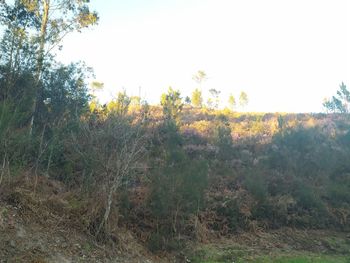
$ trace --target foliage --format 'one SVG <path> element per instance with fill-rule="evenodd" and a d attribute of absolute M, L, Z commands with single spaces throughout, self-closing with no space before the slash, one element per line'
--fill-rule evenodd
<path fill-rule="evenodd" d="M 348 113 L 349 112 L 350 94 L 345 84 L 342 82 L 339 87 L 339 90 L 337 91 L 337 95 L 333 96 L 332 97 L 331 99 L 327 99 L 323 102 L 323 106 L 327 111 L 332 112 Z"/>
<path fill-rule="evenodd" d="M 243 109 L 248 105 L 248 101 L 249 102 L 247 93 L 246 93 L 243 91 L 242 91 L 239 96 L 239 106 Z"/>
<path fill-rule="evenodd" d="M 236 106 L 237 102 L 236 104 L 236 100 L 235 98 L 231 93 L 228 100 L 228 102 L 229 106 L 232 111 L 235 110 Z"/>
<path fill-rule="evenodd" d="M 151 189 L 151 193 L 149 201 L 150 206 L 159 226 L 157 231 L 157 235 L 161 235 L 163 240 L 169 241 L 169 239 L 178 238 L 181 234 L 185 234 L 184 230 L 186 226 L 186 222 L 189 218 L 191 214 L 197 214 L 203 205 L 204 191 L 207 185 L 207 163 L 203 160 L 190 160 L 181 147 L 182 140 L 174 123 L 170 122 L 166 122 L 162 128 L 165 136 L 162 140 L 162 160 L 158 167 L 152 174 Z M 152 238 L 149 242 L 155 242 Z"/>
<path fill-rule="evenodd" d="M 180 92 L 169 87 L 168 92 L 161 95 L 161 106 L 163 107 L 163 111 L 164 115 L 167 120 L 178 120 L 178 119 L 183 107 L 183 105 L 181 97 Z"/>
<path fill-rule="evenodd" d="M 193 74 L 193 80 L 199 84 L 201 90 L 201 86 L 203 82 L 207 79 L 207 75 L 203 70 L 199 70 L 194 76 Z"/>
<path fill-rule="evenodd" d="M 222 121 L 218 120 L 216 124 L 214 130 L 213 138 L 214 140 L 214 145 L 216 145 L 219 149 L 217 158 L 220 160 L 229 160 L 232 156 L 233 150 L 232 145 L 233 147 L 233 143 L 231 134 L 231 130 L 227 121 Z"/>
<path fill-rule="evenodd" d="M 87 122 L 82 122 L 78 134 L 73 134 L 72 142 L 72 146 L 80 157 L 78 160 L 82 166 L 90 169 L 84 173 L 91 173 L 94 179 L 93 186 L 97 189 L 106 194 L 105 201 L 104 214 L 98 223 L 92 227 L 92 233 L 98 237 L 104 231 L 108 232 L 108 221 L 114 201 L 114 197 L 116 193 L 122 185 L 128 184 L 137 163 L 144 154 L 145 137 L 142 133 L 142 126 L 139 124 L 133 124 L 131 119 L 117 112 L 107 115 L 107 119 L 102 121 L 97 119 L 92 118 Z"/>
<path fill-rule="evenodd" d="M 116 98 L 104 105 L 98 103 L 97 92 L 103 88 L 103 83 L 92 82 L 89 95 L 87 80 L 92 74 L 92 70 L 82 63 L 62 64 L 55 61 L 51 51 L 66 33 L 84 28 L 97 22 L 97 15 L 88 9 L 88 1 L 22 1 L 10 5 L 0 2 L 0 21 L 5 30 L 0 46 L 0 184 L 9 183 L 16 171 L 25 170 L 35 194 L 38 178 L 42 176 L 61 181 L 76 192 L 93 200 L 94 205 L 88 208 L 89 220 L 83 219 L 89 231 L 99 239 L 106 238 L 123 223 L 135 231 L 145 231 L 152 250 L 182 248 L 184 241 L 213 233 L 224 236 L 242 230 L 258 231 L 262 229 L 288 226 L 310 228 L 327 228 L 350 229 L 350 183 L 349 179 L 350 121 L 347 115 L 280 114 L 246 114 L 234 112 L 236 101 L 232 94 L 229 98 L 230 110 L 218 111 L 220 90 L 210 89 L 210 109 L 203 109 L 202 84 L 207 78 L 205 71 L 199 71 L 193 78 L 200 85 L 186 101 L 196 108 L 184 107 L 180 92 L 171 88 L 161 96 L 161 106 L 150 106 L 137 96 L 131 97 L 124 91 L 117 94 Z M 343 82 L 336 96 L 324 103 L 328 111 L 347 113 L 350 94 Z M 248 104 L 248 94 L 241 92 L 238 103 L 243 110 Z M 131 198 L 140 193 L 142 198 Z M 29 125 L 32 132 L 28 134 Z"/>
<path fill-rule="evenodd" d="M 29 133 L 32 134 L 37 115 L 40 115 L 39 109 L 40 100 L 43 93 L 43 86 L 45 71 L 50 71 L 51 64 L 49 60 L 52 56 L 51 52 L 62 40 L 69 32 L 78 31 L 97 23 L 98 19 L 97 13 L 89 11 L 88 2 L 79 0 L 75 1 L 56 0 L 50 1 L 46 0 L 38 1 L 19 0 L 14 2 L 12 6 L 4 2 L 0 3 L 1 12 L 5 18 L 0 21 L 7 29 L 9 38 L 4 38 L 2 48 L 8 54 L 7 59 L 12 77 L 18 69 L 20 60 L 26 61 L 19 56 L 25 54 L 27 58 L 31 59 L 31 68 L 34 80 L 32 102 L 30 106 L 31 120 L 29 126 Z M 8 84 L 6 88 L 11 89 L 12 86 Z"/>
<path fill-rule="evenodd" d="M 268 194 L 267 181 L 263 178 L 264 174 L 260 171 L 251 171 L 246 174 L 246 175 L 244 179 L 244 184 L 247 189 L 255 198 L 257 200 L 261 203 L 260 204 L 264 202 L 268 196 Z"/>
<path fill-rule="evenodd" d="M 211 96 L 208 100 L 208 106 L 209 108 L 218 109 L 220 101 L 219 98 L 219 96 L 221 92 L 218 90 L 214 89 L 210 89 L 209 91 Z"/>
<path fill-rule="evenodd" d="M 191 101 L 193 106 L 196 107 L 201 108 L 202 106 L 203 100 L 202 96 L 202 92 L 198 89 L 195 89 L 192 94 L 192 98 Z"/>
<path fill-rule="evenodd" d="M 38 104 L 38 117 L 36 120 L 37 127 L 42 127 L 44 123 L 55 124 L 53 123 L 66 122 L 72 118 L 77 120 L 83 114 L 87 112 L 89 96 L 88 95 L 86 79 L 90 76 L 91 72 L 84 64 L 78 63 L 65 66 L 60 64 L 45 72 L 43 76 L 43 86 Z"/>
<path fill-rule="evenodd" d="M 191 100 L 189 96 L 186 96 L 184 100 L 185 104 L 190 105 L 191 104 Z"/>
<path fill-rule="evenodd" d="M 120 91 L 117 95 L 117 98 L 110 101 L 107 105 L 107 110 L 110 114 L 111 113 L 122 116 L 126 115 L 126 114 L 128 111 L 129 106 L 131 102 L 131 98 L 127 95 L 125 91 L 121 92 Z"/>

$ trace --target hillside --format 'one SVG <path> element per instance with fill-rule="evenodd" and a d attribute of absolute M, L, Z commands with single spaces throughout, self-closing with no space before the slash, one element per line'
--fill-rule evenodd
<path fill-rule="evenodd" d="M 141 110 L 130 110 L 122 115 L 97 113 L 98 119 L 91 116 L 80 124 L 74 132 L 67 135 L 64 131 L 55 142 L 54 152 L 44 151 L 36 171 L 30 166 L 14 166 L 4 162 L 1 185 L 1 226 L 3 246 L 0 250 L 1 257 L 10 261 L 57 262 L 99 261 L 124 262 L 181 262 L 186 258 L 195 262 L 215 260 L 219 262 L 230 260 L 258 260 L 257 258 L 281 258 L 290 256 L 323 255 L 330 260 L 334 258 L 342 262 L 350 255 L 349 239 L 350 191 L 348 162 L 350 146 L 349 136 L 350 120 L 346 114 L 241 114 L 228 111 L 218 111 L 184 108 L 175 122 L 167 120 L 161 107 L 152 107 Z"/>
<path fill-rule="evenodd" d="M 319 0 L 317 12 L 313 12 L 315 5 L 292 1 L 282 4 L 243 1 L 150 1 L 31 0 L 0 0 L 0 262 L 143 262 L 197 262 L 350 263 L 350 92 L 345 84 L 348 80 L 344 35 L 340 29 L 347 25 L 344 3 Z M 265 111 L 319 111 L 322 105 L 324 113 L 248 113 L 250 109 Z M 210 72 L 201 69 L 191 73 L 197 67 L 205 66 Z M 98 31 L 89 30 L 98 25 L 103 27 Z M 331 89 L 342 79 L 337 91 Z M 330 61 L 326 49 L 335 59 Z M 86 38 L 79 35 L 88 30 Z"/>
<path fill-rule="evenodd" d="M 37 192 L 33 194 L 32 185 L 28 184 L 28 178 L 18 178 L 11 183 L 6 190 L 2 189 L 0 200 L 1 209 L 0 218 L 0 250 L 1 262 L 59 263 L 64 262 L 133 262 L 137 263 L 166 262 L 270 262 L 288 262 L 293 259 L 299 258 L 303 262 L 347 262 L 350 250 L 349 233 L 329 230 L 298 230 L 294 228 L 282 228 L 277 230 L 261 231 L 247 231 L 224 237 L 214 236 L 202 242 L 187 242 L 189 247 L 173 253 L 155 255 L 148 251 L 144 242 L 135 239 L 135 235 L 125 228 L 120 228 L 117 236 L 108 244 L 99 243 L 82 229 L 81 221 L 84 215 L 74 203 L 78 201 L 79 197 L 66 189 L 64 185 L 59 182 L 45 178 L 40 178 L 38 183 Z"/>
<path fill-rule="evenodd" d="M 77 195 L 70 191 L 60 182 L 42 177 L 38 179 L 36 191 L 34 192 L 28 177 L 16 177 L 9 185 L 1 188 L 0 201 L 0 262 L 25 262 L 38 263 L 51 262 L 55 263 L 72 262 L 164 262 L 160 258 L 148 252 L 133 236 L 126 228 L 119 228 L 119 235 L 113 239 L 113 244 L 100 244 L 84 230 L 85 211 L 87 207 L 77 206 L 82 197 Z"/>

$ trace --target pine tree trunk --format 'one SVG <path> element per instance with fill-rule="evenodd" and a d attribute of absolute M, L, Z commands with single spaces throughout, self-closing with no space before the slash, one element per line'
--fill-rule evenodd
<path fill-rule="evenodd" d="M 49 17 L 50 5 L 50 0 L 43 0 L 43 13 L 41 25 L 40 38 L 40 44 L 38 52 L 37 61 L 37 69 L 35 81 L 35 92 L 34 99 L 32 107 L 32 115 L 30 125 L 29 134 L 32 135 L 34 122 L 35 114 L 39 97 L 40 92 L 40 82 L 43 68 L 44 56 L 46 39 L 48 22 Z"/>

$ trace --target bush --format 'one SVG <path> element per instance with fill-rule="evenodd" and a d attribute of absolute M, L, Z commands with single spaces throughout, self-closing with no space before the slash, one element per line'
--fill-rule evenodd
<path fill-rule="evenodd" d="M 249 171 L 246 175 L 244 179 L 244 185 L 251 194 L 261 203 L 265 201 L 268 196 L 268 188 L 267 179 L 261 172 L 257 171 Z"/>
<path fill-rule="evenodd" d="M 232 143 L 231 131 L 230 127 L 228 123 L 218 122 L 215 126 L 213 137 L 214 145 L 216 145 L 219 149 L 218 156 L 216 157 L 220 160 L 228 160 L 232 159 L 233 148 L 232 147 L 233 141 Z"/>
<path fill-rule="evenodd" d="M 176 128 L 173 122 L 166 122 L 161 129 L 164 133 L 161 139 L 164 142 L 156 152 L 163 154 L 160 157 L 158 154 L 159 163 L 154 165 L 158 168 L 153 170 L 150 176 L 151 180 L 150 185 L 151 191 L 150 196 L 148 201 L 153 215 L 158 223 L 157 232 L 167 243 L 181 234 L 190 234 L 184 232 L 185 227 L 188 222 L 191 215 L 198 213 L 203 204 L 204 191 L 207 186 L 207 163 L 203 160 L 190 160 L 187 155 L 181 147 L 182 141 Z M 159 232 L 160 227 L 165 232 Z"/>

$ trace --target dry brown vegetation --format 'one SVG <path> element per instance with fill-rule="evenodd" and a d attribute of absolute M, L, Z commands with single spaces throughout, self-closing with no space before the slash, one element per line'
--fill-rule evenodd
<path fill-rule="evenodd" d="M 122 100 L 106 107 L 96 105 L 94 111 L 86 112 L 78 119 L 66 120 L 66 125 L 53 127 L 46 124 L 39 129 L 39 136 L 25 141 L 27 148 L 23 149 L 21 128 L 10 136 L 2 136 L 3 144 L 11 147 L 3 148 L 3 164 L 1 172 L 2 228 L 7 245 L 1 253 L 9 259 L 15 259 L 25 255 L 31 258 L 49 258 L 47 251 L 57 251 L 57 255 L 77 260 L 122 257 L 129 254 L 137 258 L 144 254 L 152 260 L 151 253 L 167 258 L 173 253 L 178 254 L 189 244 L 213 243 L 224 237 L 231 239 L 237 235 L 244 239 L 245 233 L 255 238 L 274 231 L 284 231 L 288 229 L 311 229 L 341 231 L 349 231 L 349 169 L 348 165 L 350 120 L 345 114 L 273 114 L 237 113 L 226 110 L 218 111 L 185 107 L 173 116 L 171 111 L 162 108 L 175 106 L 169 103 L 164 106 L 134 106 L 130 109 L 124 93 Z M 26 244 L 30 238 L 37 238 L 39 249 Z M 86 251 L 80 255 L 75 248 L 75 243 L 86 246 Z M 11 247 L 17 246 L 17 242 L 25 244 L 15 253 Z M 53 237 L 64 240 L 59 241 L 55 250 Z M 25 236 L 17 235 L 25 228 Z"/>

